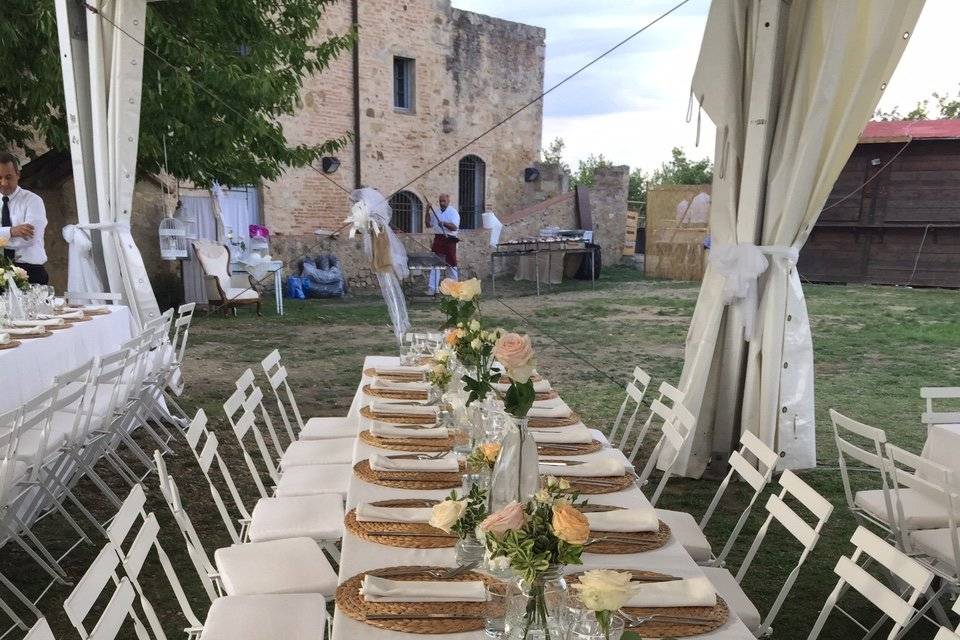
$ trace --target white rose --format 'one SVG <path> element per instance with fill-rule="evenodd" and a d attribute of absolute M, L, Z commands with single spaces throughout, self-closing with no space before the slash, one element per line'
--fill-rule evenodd
<path fill-rule="evenodd" d="M 632 592 L 632 588 L 630 584 L 632 577 L 631 573 L 601 569 L 585 571 L 580 578 L 579 584 L 572 585 L 580 591 L 581 599 L 587 608 L 594 611 L 616 611 L 622 607 L 628 602 Z"/>
<path fill-rule="evenodd" d="M 472 340 L 470 344 L 471 348 L 475 351 L 479 351 L 482 347 L 482 343 L 480 339 L 476 338 Z"/>
<path fill-rule="evenodd" d="M 433 507 L 429 524 L 434 527 L 442 530 L 447 533 L 450 533 L 454 524 L 458 521 L 466 509 L 467 504 L 467 500 L 444 500 Z"/>
<path fill-rule="evenodd" d="M 484 554 L 484 559 L 483 563 L 490 572 L 497 573 L 505 572 L 510 566 L 510 559 L 505 556 L 501 556 L 493 557 L 488 549 Z"/>
<path fill-rule="evenodd" d="M 478 331 L 480 328 L 480 324 L 478 320 L 474 319 L 470 321 L 469 325 L 469 329 L 474 332 Z"/>

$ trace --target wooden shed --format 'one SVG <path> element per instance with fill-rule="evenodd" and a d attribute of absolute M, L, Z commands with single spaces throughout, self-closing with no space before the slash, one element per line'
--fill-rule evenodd
<path fill-rule="evenodd" d="M 858 144 L 840 175 L 825 205 L 821 216 L 801 253 L 798 267 L 802 276 L 810 281 L 891 284 L 922 286 L 960 287 L 960 120 L 871 122 L 866 126 Z"/>

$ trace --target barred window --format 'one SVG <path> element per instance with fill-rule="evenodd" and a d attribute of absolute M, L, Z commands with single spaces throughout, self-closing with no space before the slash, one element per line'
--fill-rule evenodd
<path fill-rule="evenodd" d="M 422 203 L 417 195 L 409 191 L 401 191 L 390 197 L 389 204 L 392 210 L 392 226 L 405 232 L 416 233 L 422 231 L 423 209 Z"/>

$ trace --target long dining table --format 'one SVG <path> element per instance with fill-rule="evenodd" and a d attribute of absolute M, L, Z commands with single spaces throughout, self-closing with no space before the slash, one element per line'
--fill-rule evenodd
<path fill-rule="evenodd" d="M 454 548 L 428 549 L 397 548 L 364 541 L 345 529 L 342 546 L 339 579 L 341 584 L 357 574 L 382 567 L 416 565 L 455 566 Z M 596 554 L 587 552 L 583 554 L 583 564 L 566 567 L 570 573 L 593 568 L 636 569 L 658 571 L 685 578 L 704 575 L 699 567 L 675 539 L 671 539 L 665 546 L 653 551 L 631 554 Z M 449 495 L 449 490 L 409 490 L 370 484 L 352 473 L 346 498 L 348 511 L 360 503 L 399 498 L 423 498 L 442 499 Z M 337 610 L 334 617 L 333 640 L 399 640 L 425 637 L 424 635 L 385 630 L 358 621 Z M 635 508 L 650 507 L 650 503 L 639 489 L 632 485 L 627 489 L 612 493 L 584 496 L 590 503 Z M 745 640 L 755 637 L 731 609 L 728 621 L 716 630 L 696 636 L 705 640 Z M 361 389 L 374 380 L 363 374 L 349 412 L 349 417 L 355 420 L 358 431 L 367 427 L 367 420 L 360 416 L 360 409 L 370 402 Z M 354 449 L 353 463 L 367 459 L 374 453 L 403 453 L 398 451 L 385 452 L 358 439 Z M 395 357 L 367 356 L 363 369 L 398 366 L 400 360 Z M 429 635 L 450 640 L 482 640 L 486 634 L 481 630 L 476 632 Z M 570 456 L 571 461 L 601 455 L 615 455 L 611 449 L 584 456 Z"/>

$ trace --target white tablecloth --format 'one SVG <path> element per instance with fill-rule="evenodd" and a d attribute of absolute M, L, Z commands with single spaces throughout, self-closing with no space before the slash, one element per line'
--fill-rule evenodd
<path fill-rule="evenodd" d="M 121 344 L 133 336 L 132 316 L 126 306 L 112 306 L 110 314 L 95 316 L 90 320 L 73 324 L 70 328 L 53 331 L 51 336 L 43 338 L 24 339 L 16 349 L 0 350 L 0 413 L 16 408 L 27 400 L 49 388 L 54 377 L 82 365 L 95 356 L 106 354 L 119 348 Z"/>
<path fill-rule="evenodd" d="M 424 550 L 390 547 L 364 541 L 345 531 L 343 543 L 339 578 L 341 583 L 363 571 L 390 566 L 431 564 L 452 567 L 455 561 L 453 548 Z M 685 578 L 703 574 L 679 543 L 672 542 L 656 551 L 639 554 L 614 555 L 610 554 L 583 554 L 584 566 L 570 567 L 573 572 L 591 568 L 634 568 L 661 571 Z M 360 502 L 408 497 L 443 499 L 450 490 L 428 491 L 419 490 L 415 492 L 369 484 L 352 475 L 347 498 L 348 510 Z M 387 640 L 416 639 L 423 640 L 428 636 L 382 630 L 352 619 L 337 611 L 334 622 L 333 640 Z M 591 503 L 635 507 L 648 506 L 649 502 L 637 488 L 610 494 L 587 496 Z M 706 640 L 748 640 L 754 637 L 732 612 L 729 622 L 718 630 L 697 637 Z M 349 415 L 357 420 L 358 428 L 366 428 L 358 412 L 365 403 L 360 387 L 373 380 L 364 377 L 358 387 Z M 370 355 L 364 362 L 364 369 L 379 366 L 397 366 L 397 358 Z M 354 462 L 368 458 L 371 453 L 381 451 L 358 440 L 354 452 Z M 483 640 L 484 632 L 478 632 L 429 636 L 454 640 Z"/>

